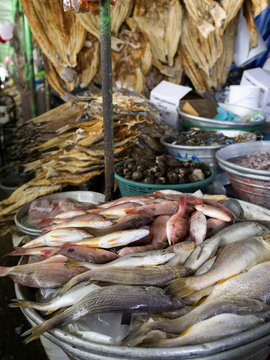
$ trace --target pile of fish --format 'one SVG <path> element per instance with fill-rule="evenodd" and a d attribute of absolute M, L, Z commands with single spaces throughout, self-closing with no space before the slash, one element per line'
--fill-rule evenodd
<path fill-rule="evenodd" d="M 28 336 L 25 341 L 31 341 L 50 329 L 66 326 L 89 315 L 110 312 L 127 313 L 132 314 L 129 330 L 120 338 L 112 339 L 114 344 L 131 346 L 170 347 L 205 343 L 253 328 L 269 320 L 270 312 L 270 278 L 270 229 L 260 221 L 243 221 L 243 209 L 237 200 L 218 195 L 192 195 L 170 190 L 163 190 L 147 195 L 120 198 L 111 202 L 77 209 L 84 214 L 74 214 L 75 209 L 58 214 L 51 225 L 45 229 L 42 235 L 16 248 L 8 255 L 23 256 L 20 264 L 10 268 L 0 267 L 0 277 L 7 276 L 20 285 L 40 289 L 56 289 L 53 298 L 45 302 L 15 299 L 10 307 L 29 307 L 42 312 L 45 321 L 22 334 Z M 97 335 L 94 341 L 100 341 Z"/>
<path fill-rule="evenodd" d="M 185 70 L 197 92 L 204 93 L 214 88 L 218 89 L 225 83 L 233 61 L 234 45 L 237 32 L 239 11 L 242 6 L 250 35 L 250 49 L 257 47 L 258 35 L 253 19 L 260 14 L 268 5 L 268 0 L 203 0 L 199 1 L 191 0 L 180 1 L 176 0 L 118 0 L 111 8 L 112 53 L 113 65 L 113 80 L 115 87 L 146 94 L 163 79 L 180 84 Z M 46 64 L 46 71 L 49 82 L 53 89 L 57 91 L 63 99 L 69 99 L 74 89 L 87 87 L 90 82 L 100 82 L 99 27 L 99 17 L 90 12 L 82 13 L 76 13 L 72 11 L 63 11 L 63 0 L 22 0 L 23 11 L 27 18 L 33 34 L 38 45 L 47 59 Z"/>
<path fill-rule="evenodd" d="M 39 197 L 56 192 L 68 186 L 76 187 L 87 182 L 87 189 L 91 188 L 91 180 L 104 172 L 104 144 L 102 98 L 99 92 L 97 95 L 87 93 L 76 100 L 72 100 L 37 117 L 24 123 L 17 123 L 16 138 L 13 145 L 9 149 L 12 164 L 24 169 L 24 174 L 32 179 L 21 186 L 8 198 L 0 202 L 0 222 L 2 233 L 6 228 L 7 232 L 14 215 L 23 205 L 34 200 Z M 166 151 L 159 141 L 164 134 L 172 133 L 172 129 L 163 120 L 158 110 L 146 99 L 142 96 L 127 92 L 115 92 L 113 97 L 114 103 L 114 156 L 116 162 L 126 159 L 131 153 L 135 156 L 148 155 L 156 155 Z"/>
<path fill-rule="evenodd" d="M 261 151 L 257 151 L 253 153 L 233 160 L 235 162 L 241 166 L 251 168 L 249 169 L 261 170 L 265 170 L 270 171 L 270 154 L 269 152 Z"/>

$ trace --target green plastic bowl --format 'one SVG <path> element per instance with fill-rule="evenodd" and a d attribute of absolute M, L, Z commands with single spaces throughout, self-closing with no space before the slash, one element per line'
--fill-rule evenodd
<path fill-rule="evenodd" d="M 211 175 L 207 178 L 205 180 L 192 183 L 184 184 L 178 184 L 174 185 L 170 184 L 166 185 L 154 184 L 146 184 L 126 179 L 120 176 L 115 172 L 115 177 L 118 183 L 120 191 L 122 197 L 129 196 L 134 196 L 146 194 L 156 192 L 154 191 L 168 189 L 179 191 L 185 193 L 192 193 L 200 189 L 203 193 L 207 189 L 208 185 L 214 180 L 215 176 L 215 172 L 212 167 L 208 166 Z M 115 165 L 115 171 L 117 167 L 118 167 L 123 165 L 124 161 L 121 161 Z"/>

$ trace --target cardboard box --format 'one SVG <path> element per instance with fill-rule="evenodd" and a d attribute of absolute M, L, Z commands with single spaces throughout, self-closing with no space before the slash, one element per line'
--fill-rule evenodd
<path fill-rule="evenodd" d="M 249 69 L 244 71 L 242 76 L 240 85 L 244 85 L 255 86 L 259 87 L 261 90 L 260 96 L 259 103 L 260 108 L 268 107 L 269 106 L 270 108 L 270 74 L 266 71 L 259 67 L 257 68 Z"/>
<path fill-rule="evenodd" d="M 150 101 L 155 104 L 160 111 L 166 123 L 176 129 L 179 129 L 178 113 L 179 103 L 180 99 L 184 97 L 188 93 L 192 90 L 190 87 L 179 85 L 163 80 L 154 88 L 152 90 L 150 94 Z"/>

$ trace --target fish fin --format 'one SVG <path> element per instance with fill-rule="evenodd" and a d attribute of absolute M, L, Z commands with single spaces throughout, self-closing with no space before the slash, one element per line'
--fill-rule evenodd
<path fill-rule="evenodd" d="M 25 332 L 20 336 L 24 336 L 29 335 L 24 341 L 25 344 L 27 344 L 32 341 L 40 337 L 43 333 L 49 329 L 49 326 L 47 326 L 47 322 L 46 321 L 44 322 L 34 327 L 33 327 Z"/>
<path fill-rule="evenodd" d="M 10 268 L 6 267 L 0 266 L 0 277 L 4 277 L 8 275 L 9 269 Z"/>
<path fill-rule="evenodd" d="M 50 315 L 56 311 L 57 310 L 52 309 L 54 310 L 49 310 L 45 312 L 45 315 Z"/>
<path fill-rule="evenodd" d="M 15 302 L 9 304 L 8 306 L 12 308 L 21 307 L 28 307 L 32 308 L 35 303 L 35 302 L 23 300 L 24 299 L 13 299 L 11 300 Z"/>
<path fill-rule="evenodd" d="M 172 280 L 167 287 L 167 291 L 172 295 L 178 296 L 182 298 L 190 295 L 196 291 L 196 289 L 192 289 L 192 285 L 194 282 L 194 277 L 185 277 L 174 280 Z"/>
<path fill-rule="evenodd" d="M 263 237 L 264 241 L 269 242 L 270 242 L 270 234 L 264 234 Z"/>
<path fill-rule="evenodd" d="M 134 208 L 123 210 L 128 214 L 136 213 L 137 209 L 137 207 L 134 207 Z"/>
<path fill-rule="evenodd" d="M 221 280 L 216 283 L 217 284 L 219 285 L 224 283 L 228 280 L 229 280 L 234 277 L 240 274 L 238 273 L 236 274 L 234 274 L 226 278 Z"/>
<path fill-rule="evenodd" d="M 84 266 L 84 263 L 76 260 L 70 259 L 69 259 L 64 263 L 68 266 L 74 266 L 79 267 Z"/>

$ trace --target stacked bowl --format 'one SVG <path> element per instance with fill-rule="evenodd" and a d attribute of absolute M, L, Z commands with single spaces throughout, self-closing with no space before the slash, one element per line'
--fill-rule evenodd
<path fill-rule="evenodd" d="M 270 208 L 270 168 L 264 167 L 260 169 L 260 156 L 268 153 L 270 158 L 270 141 L 257 141 L 255 142 L 241 143 L 229 145 L 221 149 L 216 152 L 216 158 L 220 167 L 225 170 L 230 180 L 232 186 L 239 198 L 255 204 Z M 248 166 L 248 163 L 243 166 L 243 161 L 248 156 L 253 156 L 258 166 Z M 238 162 L 237 159 L 243 160 Z"/>

